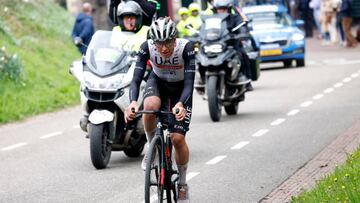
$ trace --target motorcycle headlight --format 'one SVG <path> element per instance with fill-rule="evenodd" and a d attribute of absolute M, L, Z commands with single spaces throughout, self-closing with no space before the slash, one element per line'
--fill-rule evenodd
<path fill-rule="evenodd" d="M 299 33 L 296 33 L 292 35 L 292 40 L 295 41 L 300 41 L 304 39 L 304 35 L 303 35 Z"/>
<path fill-rule="evenodd" d="M 94 75 L 89 72 L 85 72 L 84 75 L 85 81 L 85 85 L 90 89 L 98 89 L 112 91 L 117 91 L 120 87 L 121 89 L 123 75 L 121 74 L 115 74 L 114 76 L 103 78 L 97 77 L 99 76 Z"/>
<path fill-rule="evenodd" d="M 223 52 L 223 46 L 220 44 L 213 44 L 211 45 L 205 45 L 204 48 L 204 52 L 207 53 L 219 53 Z"/>

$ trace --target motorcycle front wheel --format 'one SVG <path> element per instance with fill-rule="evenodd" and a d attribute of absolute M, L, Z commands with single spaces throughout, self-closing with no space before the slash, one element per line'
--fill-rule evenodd
<path fill-rule="evenodd" d="M 220 89 L 218 83 L 219 77 L 215 75 L 211 75 L 213 76 L 209 76 L 207 83 L 207 88 L 208 104 L 210 116 L 212 120 L 212 121 L 216 122 L 220 120 L 221 116 L 221 112 L 222 108 L 220 98 Z"/>
<path fill-rule="evenodd" d="M 90 151 L 91 159 L 92 163 L 96 169 L 101 169 L 106 168 L 106 167 L 109 162 L 111 154 L 111 144 L 108 140 L 109 138 L 109 129 L 104 123 L 96 125 L 91 123 L 89 125 Z"/>

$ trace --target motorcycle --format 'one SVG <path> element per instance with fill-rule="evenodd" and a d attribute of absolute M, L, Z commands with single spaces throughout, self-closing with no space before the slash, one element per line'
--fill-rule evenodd
<path fill-rule="evenodd" d="M 232 34 L 237 30 L 245 26 L 246 22 L 241 23 L 229 32 L 227 28 L 226 19 L 229 14 L 216 14 L 212 15 L 203 15 L 202 17 L 203 23 L 197 35 L 188 39 L 198 45 L 195 47 L 196 53 L 196 81 L 205 81 L 203 82 L 195 82 L 195 88 L 200 95 L 204 95 L 204 99 L 208 101 L 208 106 L 211 119 L 215 122 L 220 120 L 222 112 L 222 106 L 224 106 L 225 110 L 228 115 L 235 115 L 238 110 L 238 103 L 245 100 L 246 85 L 251 81 L 241 83 L 236 81 L 242 65 L 241 61 L 242 59 L 234 47 L 228 42 L 231 40 L 240 40 L 244 49 L 248 51 L 247 55 L 249 56 L 252 67 L 252 80 L 257 80 L 260 72 L 259 67 L 258 52 L 250 47 L 244 47 L 247 46 L 252 46 L 251 41 L 253 37 L 249 34 Z M 188 29 L 192 29 L 190 26 Z"/>
<path fill-rule="evenodd" d="M 141 118 L 137 117 L 131 125 L 126 125 L 124 118 L 124 112 L 129 104 L 129 91 L 135 67 L 136 59 L 136 53 L 130 49 L 133 47 L 126 42 L 129 33 L 110 31 L 97 31 L 93 36 L 87 50 L 86 54 L 81 61 L 74 61 L 70 68 L 70 72 L 80 83 L 80 96 L 82 109 L 85 115 L 88 115 L 88 120 L 83 130 L 88 132 L 88 137 L 90 140 L 90 153 L 92 163 L 96 169 L 101 169 L 105 168 L 109 162 L 112 151 L 122 151 L 129 157 L 137 157 L 141 155 L 146 142 L 146 138 Z M 140 88 L 140 94 L 139 103 L 142 103 L 142 93 L 146 83 L 143 81 Z"/>

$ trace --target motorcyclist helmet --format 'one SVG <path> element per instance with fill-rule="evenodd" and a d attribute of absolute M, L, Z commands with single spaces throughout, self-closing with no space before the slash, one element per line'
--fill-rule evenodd
<path fill-rule="evenodd" d="M 199 12 L 201 9 L 199 4 L 197 3 L 191 3 L 188 8 L 189 8 L 189 12 L 191 13 L 195 11 Z"/>
<path fill-rule="evenodd" d="M 177 36 L 178 30 L 177 32 L 176 24 L 168 17 L 160 17 L 151 24 L 150 29 L 150 33 L 149 31 L 150 37 L 155 43 L 160 42 L 167 42 L 172 40 L 176 38 Z"/>
<path fill-rule="evenodd" d="M 233 0 L 215 0 L 213 6 L 214 4 L 214 8 L 217 9 L 225 8 L 230 9 L 233 7 Z"/>
<path fill-rule="evenodd" d="M 127 30 L 125 27 L 123 20 L 123 17 L 127 15 L 130 16 L 135 16 L 136 18 L 135 25 L 135 29 L 136 31 L 140 30 L 140 29 L 142 25 L 142 15 L 143 11 L 138 3 L 134 1 L 123 1 L 118 5 L 117 10 L 117 16 L 119 24 L 122 30 Z"/>
<path fill-rule="evenodd" d="M 181 7 L 178 11 L 178 15 L 181 17 L 183 15 L 188 15 L 189 14 L 189 10 L 185 7 Z"/>

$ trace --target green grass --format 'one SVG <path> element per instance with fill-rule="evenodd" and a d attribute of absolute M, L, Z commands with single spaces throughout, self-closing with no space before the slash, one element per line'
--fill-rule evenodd
<path fill-rule="evenodd" d="M 20 82 L 15 82 L 8 79 L 0 80 L 0 124 L 18 120 L 44 112 L 53 111 L 68 106 L 77 104 L 79 100 L 78 92 L 79 86 L 75 80 L 68 72 L 68 68 L 73 60 L 80 57 L 80 55 L 76 48 L 72 43 L 70 35 L 74 20 L 66 11 L 50 0 L 32 0 L 25 4 L 23 0 L 1 0 L 0 5 L 0 48 L 5 46 L 8 53 L 12 55 L 17 54 L 21 60 L 23 66 L 23 70 Z M 7 12 L 4 11 L 7 6 Z"/>
<path fill-rule="evenodd" d="M 351 155 L 349 155 L 347 160 L 345 164 L 341 166 L 337 166 L 334 172 L 318 182 L 316 186 L 311 190 L 307 192 L 302 193 L 297 197 L 293 197 L 292 199 L 294 203 L 339 203 L 337 202 L 346 203 L 356 203 L 360 202 L 360 148 Z"/>

